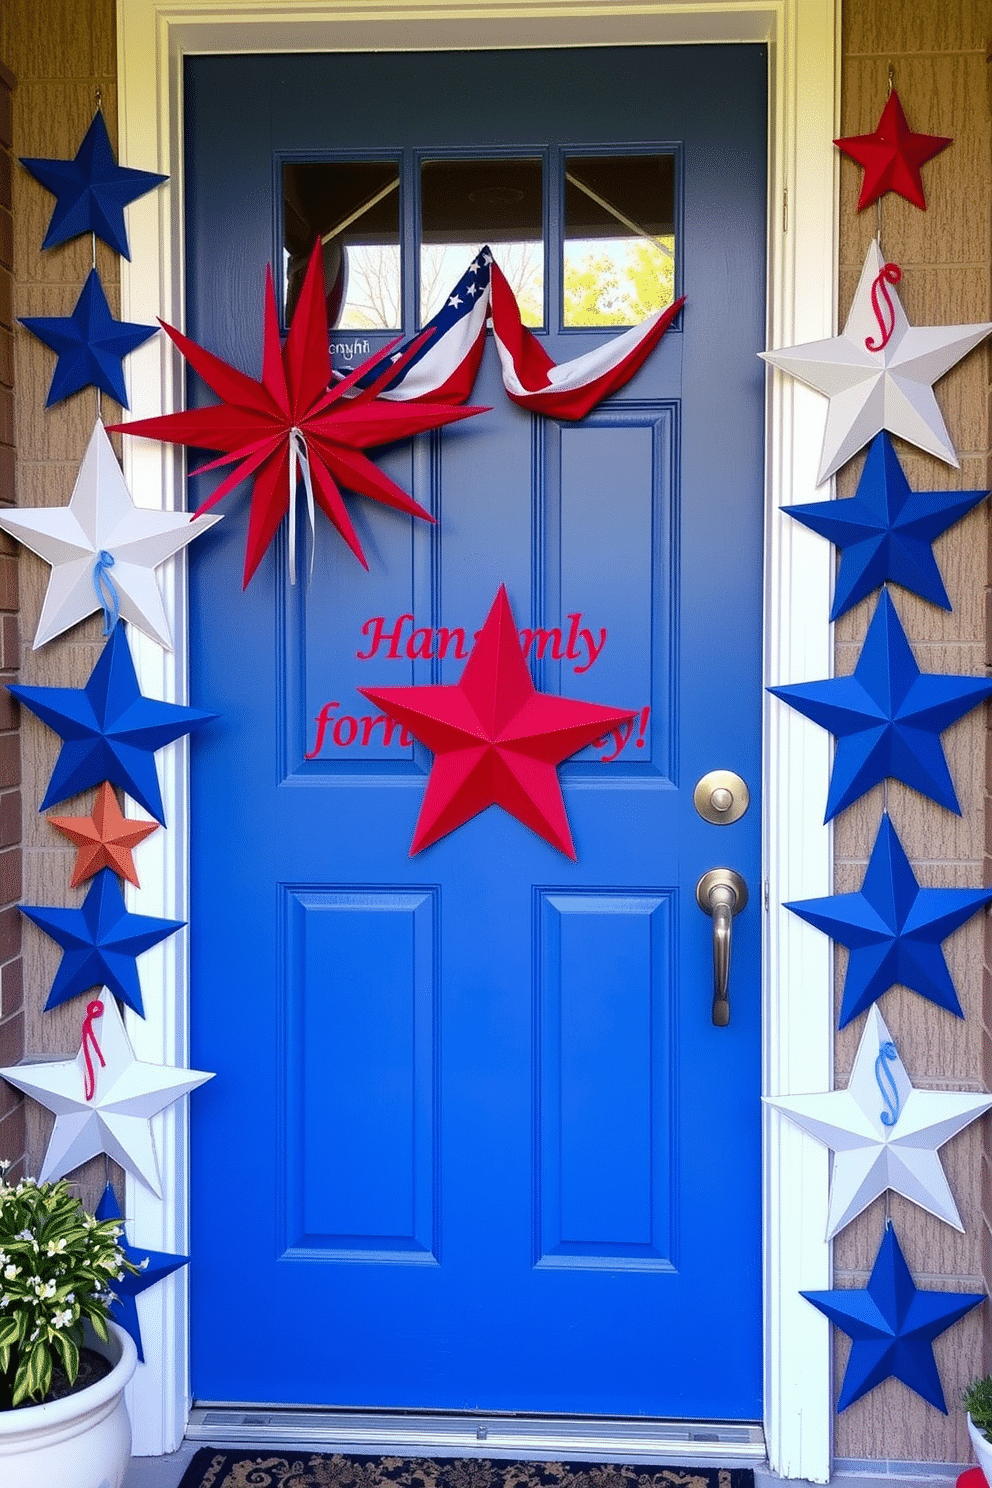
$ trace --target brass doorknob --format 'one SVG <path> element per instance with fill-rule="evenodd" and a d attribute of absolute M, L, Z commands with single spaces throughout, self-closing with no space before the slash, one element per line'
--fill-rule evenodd
<path fill-rule="evenodd" d="M 698 813 L 710 824 L 727 825 L 739 820 L 747 811 L 750 799 L 748 787 L 743 779 L 736 773 L 728 770 L 718 769 L 708 772 L 700 778 L 694 789 L 693 802 Z"/>

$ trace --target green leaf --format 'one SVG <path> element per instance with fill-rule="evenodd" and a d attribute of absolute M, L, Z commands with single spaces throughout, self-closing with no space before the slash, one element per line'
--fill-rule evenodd
<path fill-rule="evenodd" d="M 103 1312 L 93 1311 L 89 1313 L 89 1318 L 94 1330 L 98 1336 L 105 1342 L 109 1340 L 109 1331 L 107 1327 L 105 1316 Z"/>
<path fill-rule="evenodd" d="M 9 1347 L 17 1339 L 18 1333 L 18 1319 L 15 1317 L 6 1317 L 0 1325 L 0 1348 L 5 1347 Z"/>
<path fill-rule="evenodd" d="M 64 1331 L 56 1331 L 53 1335 L 53 1342 L 61 1357 L 62 1363 L 70 1384 L 74 1383 L 79 1367 L 80 1352 L 76 1343 L 69 1333 Z"/>
<path fill-rule="evenodd" d="M 51 1384 L 52 1365 L 49 1348 L 45 1340 L 39 1338 L 34 1344 L 26 1358 L 20 1363 L 15 1380 L 13 1398 L 15 1406 L 27 1397 L 42 1398 Z"/>

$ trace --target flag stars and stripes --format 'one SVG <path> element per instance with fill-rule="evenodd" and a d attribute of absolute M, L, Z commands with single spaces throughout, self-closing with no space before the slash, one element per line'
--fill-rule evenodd
<path fill-rule="evenodd" d="M 468 399 L 481 361 L 490 316 L 505 389 L 511 400 L 550 417 L 576 420 L 628 382 L 659 341 L 680 310 L 682 300 L 648 317 L 645 321 L 575 359 L 556 365 L 542 342 L 523 326 L 515 295 L 486 247 L 480 252 L 421 334 L 419 347 L 410 354 L 416 337 L 405 343 L 393 355 L 402 355 L 403 366 L 378 394 L 384 400 L 413 401 L 424 399 L 454 405 Z M 376 367 L 356 384 L 361 388 L 381 374 Z"/>

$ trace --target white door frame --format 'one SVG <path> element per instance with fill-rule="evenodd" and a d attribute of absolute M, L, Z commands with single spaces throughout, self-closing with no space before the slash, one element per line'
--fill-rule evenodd
<path fill-rule="evenodd" d="M 184 324 L 182 58 L 187 54 L 275 51 L 350 51 L 699 42 L 768 42 L 770 58 L 768 283 L 768 345 L 791 344 L 836 333 L 836 123 L 839 89 L 839 0 L 301 0 L 118 0 L 120 160 L 171 175 L 171 186 L 143 197 L 128 209 L 132 263 L 122 262 L 122 316 Z M 832 1087 L 833 999 L 829 941 L 780 908 L 782 902 L 831 892 L 830 833 L 821 823 L 829 773 L 829 738 L 793 711 L 766 698 L 764 785 L 763 1089 L 777 1095 Z M 763 1156 L 765 1429 L 770 1466 L 782 1476 L 824 1482 L 830 1477 L 831 1421 L 829 1323 L 797 1293 L 831 1285 L 830 1246 L 826 1243 L 827 1151 L 774 1113 L 765 1112 Z M 825 401 L 776 373 L 767 394 L 765 681 L 777 683 L 827 676 L 832 670 L 829 545 L 779 513 L 779 505 L 827 497 L 814 486 Z M 146 1360 L 128 1390 L 136 1455 L 175 1450 L 189 1418 L 188 1299 L 184 1270 L 140 1298 Z M 142 848 L 142 912 L 188 917 L 188 772 L 186 748 L 179 743 L 159 755 L 168 831 L 155 834 Z M 161 1202 L 129 1180 L 125 1206 L 132 1244 L 185 1252 L 189 1201 L 185 1101 L 155 1119 L 165 1198 Z M 138 1057 L 167 1065 L 187 1062 L 187 956 L 180 936 L 147 953 L 146 1019 L 127 1019 Z M 177 647 L 171 655 L 132 630 L 131 643 L 143 690 L 167 700 L 185 701 L 188 658 L 183 570 L 176 564 L 167 597 Z M 132 416 L 145 417 L 181 406 L 182 367 L 170 343 L 160 335 L 128 359 Z M 170 447 L 124 439 L 125 475 L 138 504 L 180 509 L 184 503 L 182 460 Z M 244 1298 L 265 1327 L 265 1299 Z M 238 1215 L 232 1215 L 230 1244 L 237 1245 Z"/>

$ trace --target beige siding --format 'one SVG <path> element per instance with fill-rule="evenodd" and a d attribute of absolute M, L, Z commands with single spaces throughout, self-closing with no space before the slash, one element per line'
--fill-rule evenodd
<path fill-rule="evenodd" d="M 20 787 L 19 709 L 2 687 L 17 679 L 20 649 L 18 617 L 19 581 L 16 545 L 4 535 L 0 540 L 0 1060 L 4 1065 L 19 1060 L 24 1053 L 23 964 L 21 953 L 21 917 L 16 906 L 22 891 L 22 802 Z M 12 505 L 16 502 L 13 365 L 13 160 L 12 153 L 14 76 L 0 62 L 0 505 Z M 11 1174 L 23 1175 L 26 1146 L 25 1100 L 10 1086 L 0 1089 L 0 1155 L 12 1162 Z"/>
<path fill-rule="evenodd" d="M 99 89 L 112 141 L 116 142 L 116 33 L 114 0 L 5 0 L 0 9 L 0 55 L 19 79 L 14 101 L 14 151 L 16 156 L 71 157 L 92 118 Z M 46 411 L 45 402 L 54 364 L 53 354 L 20 326 L 14 336 L 18 504 L 28 506 L 66 504 L 96 416 L 96 392 L 91 388 Z M 28 173 L 16 165 L 13 177 L 15 316 L 70 314 L 92 263 L 91 243 L 87 237 L 41 252 L 53 199 Z M 24 883 L 23 903 L 79 904 L 83 891 L 68 889 L 74 852 L 38 811 L 58 748 L 57 737 L 22 710 Z M 84 682 L 102 648 L 101 625 L 94 619 L 36 653 L 30 647 L 50 569 L 37 558 L 20 548 L 22 630 L 25 640 L 21 681 L 34 684 L 79 686 Z M 78 1049 L 81 1018 L 79 1001 L 45 1014 L 42 1009 L 60 954 L 53 942 L 24 920 L 25 1042 L 28 1053 L 73 1057 Z M 27 1102 L 30 1169 L 37 1173 L 52 1120 L 35 1102 Z M 112 310 L 119 311 L 118 256 L 98 243 L 96 264 Z M 105 1181 L 105 1162 L 97 1159 L 81 1173 L 83 1196 L 95 1204 Z M 104 398 L 104 416 L 109 422 L 118 410 Z M 73 803 L 88 812 L 94 792 Z"/>
<path fill-rule="evenodd" d="M 953 138 L 954 144 L 922 169 L 929 208 L 924 213 L 891 194 L 882 203 L 882 248 L 905 272 L 898 292 L 912 323 L 933 324 L 990 320 L 990 140 L 986 5 L 970 0 L 905 0 L 899 5 L 860 0 L 847 6 L 843 36 L 842 134 L 872 131 L 886 99 L 889 65 L 912 129 Z M 838 1417 L 834 1443 L 837 1456 L 962 1462 L 971 1458 L 958 1401 L 962 1385 L 983 1363 L 984 1309 L 938 1339 L 935 1351 L 951 1414 L 945 1418 L 897 1382 L 889 1381 Z M 984 880 L 986 711 L 980 708 L 943 736 L 963 812 L 959 819 L 894 782 L 887 790 L 890 813 L 922 883 L 935 886 L 977 885 Z M 881 1009 L 914 1082 L 938 1088 L 983 1088 L 983 916 L 978 916 L 947 942 L 948 961 L 967 1017 L 965 1022 L 899 988 L 883 998 Z M 896 603 L 922 669 L 980 674 L 985 663 L 988 568 L 988 509 L 982 506 L 939 540 L 936 548 L 953 607 L 950 615 L 896 590 Z M 964 1236 L 894 1196 L 890 1212 L 917 1285 L 982 1291 L 985 1224 L 982 1211 L 983 1121 L 945 1148 L 947 1172 L 965 1225 Z M 938 398 L 961 461 L 960 472 L 900 444 L 899 455 L 915 489 L 979 488 L 988 484 L 988 355 L 983 348 L 939 383 Z M 845 315 L 877 220 L 875 209 L 856 212 L 861 170 L 846 159 L 841 166 L 841 310 Z M 858 888 L 885 799 L 878 788 L 840 818 L 835 836 L 838 890 Z M 836 1284 L 864 1284 L 884 1227 L 885 1205 L 881 1199 L 839 1236 L 835 1248 Z M 874 600 L 862 604 L 837 626 L 837 671 L 852 671 Z M 860 1019 L 836 1037 L 837 1080 L 845 1083 L 864 1021 Z M 839 488 L 847 495 L 854 487 L 861 460 L 844 470 Z M 837 1364 L 847 1359 L 847 1340 L 837 1338 Z M 838 976 L 842 976 L 846 953 L 838 951 Z"/>

